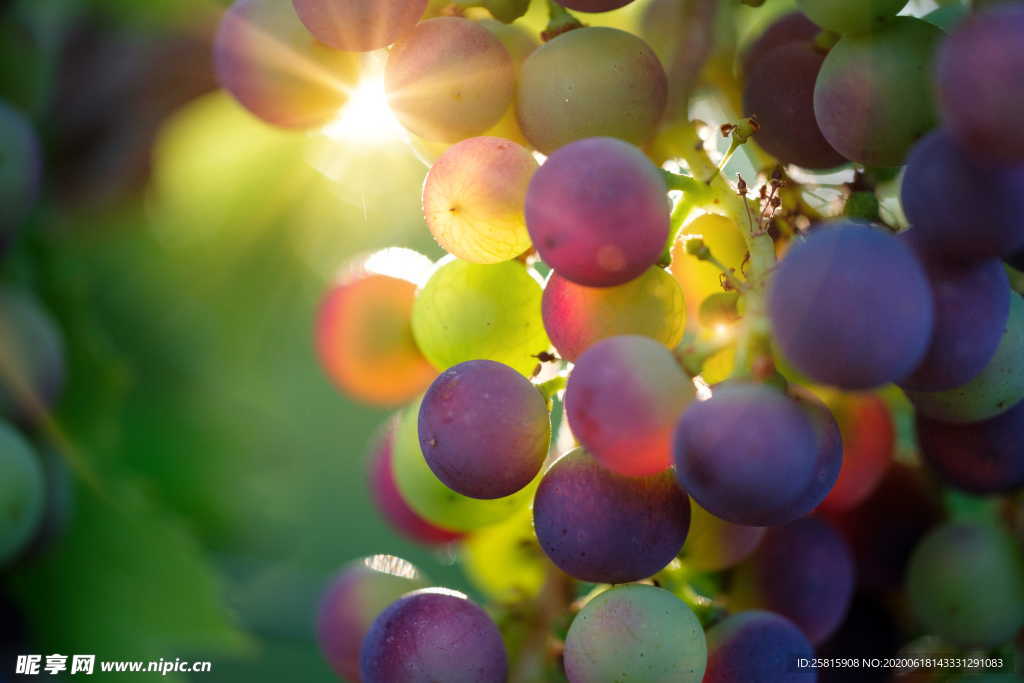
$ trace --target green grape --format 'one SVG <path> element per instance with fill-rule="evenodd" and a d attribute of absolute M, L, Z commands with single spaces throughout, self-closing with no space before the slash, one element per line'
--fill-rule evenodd
<path fill-rule="evenodd" d="M 829 52 L 818 75 L 814 95 L 815 117 L 826 139 L 833 148 L 848 159 L 871 166 L 900 166 L 914 143 L 934 128 L 937 118 L 932 73 L 937 48 L 945 36 L 942 30 L 927 22 L 910 17 L 895 17 L 878 31 L 858 36 L 844 36 Z"/>
<path fill-rule="evenodd" d="M 477 499 L 464 496 L 449 489 L 431 471 L 422 453 L 419 440 L 418 425 L 421 398 L 403 411 L 396 428 L 394 448 L 394 473 L 399 492 L 411 508 L 426 520 L 443 528 L 455 531 L 469 531 L 482 528 L 506 519 L 526 506 L 533 496 L 539 478 L 511 496 L 495 499 Z"/>
<path fill-rule="evenodd" d="M 520 124 L 525 135 L 536 148 L 547 155 L 569 142 L 592 137 L 616 137 L 641 147 L 652 139 L 665 107 L 667 87 L 666 76 L 655 54 L 642 40 L 627 32 L 604 27 L 589 27 L 569 31 L 550 41 L 532 53 L 523 64 L 518 89 L 517 110 Z"/>
<path fill-rule="evenodd" d="M 699 683 L 703 677 L 707 661 L 706 641 L 701 625 L 690 608 L 668 590 L 641 584 L 632 584 L 611 589 L 592 599 L 575 618 L 566 637 L 564 659 L 566 674 L 571 681 L 580 683 L 622 681 L 649 683 Z"/>
<path fill-rule="evenodd" d="M 738 226 L 728 218 L 714 214 L 705 214 L 695 219 L 685 227 L 680 238 L 673 247 L 671 272 L 682 288 L 690 321 L 699 321 L 700 305 L 711 295 L 723 292 L 721 270 L 707 261 L 701 261 L 686 251 L 686 242 L 699 237 L 709 249 L 715 258 L 729 268 L 739 271 L 747 252 L 746 242 Z"/>
<path fill-rule="evenodd" d="M 537 364 L 536 354 L 546 350 L 550 345 L 541 317 L 542 287 L 519 261 L 510 261 L 489 265 L 474 264 L 454 259 L 443 263 L 434 273 L 415 301 L 412 314 L 413 333 L 420 348 L 429 361 L 440 371 L 467 360 L 486 359 L 501 362 L 530 377 Z"/>
<path fill-rule="evenodd" d="M 686 566 L 701 571 L 719 571 L 733 567 L 743 561 L 756 550 L 764 535 L 766 528 L 737 525 L 714 516 L 699 505 L 691 501 L 691 522 L 688 534 L 680 556 Z"/>
<path fill-rule="evenodd" d="M 45 490 L 44 476 L 39 459 L 21 435 L 8 425 L 0 423 L 0 568 L 12 560 L 30 539 L 42 520 L 44 510 Z"/>
<path fill-rule="evenodd" d="M 507 520 L 472 533 L 465 538 L 462 544 L 462 565 L 467 575 L 478 588 L 491 598 L 499 602 L 507 602 L 535 598 L 540 592 L 550 565 L 539 545 L 533 531 L 532 514 L 527 506 Z"/>
<path fill-rule="evenodd" d="M 907 0 L 797 0 L 796 4 L 801 11 L 818 26 L 838 33 L 855 35 L 868 32 L 876 28 L 887 19 L 894 16 L 907 4 Z"/>
<path fill-rule="evenodd" d="M 931 632 L 957 644 L 968 647 L 993 647 L 1011 640 L 1024 623 L 1024 559 L 1014 539 L 1002 530 L 988 524 L 975 522 L 948 523 L 933 531 L 921 541 L 910 559 L 907 576 L 907 589 L 912 610 L 919 621 Z"/>
<path fill-rule="evenodd" d="M 1024 398 L 1024 300 L 1021 296 L 1011 295 L 1010 313 L 1002 339 L 988 365 L 970 381 L 960 387 L 938 392 L 917 392 L 906 390 L 906 395 L 921 414 L 939 421 L 955 423 L 968 423 L 984 421 L 1007 411 Z"/>

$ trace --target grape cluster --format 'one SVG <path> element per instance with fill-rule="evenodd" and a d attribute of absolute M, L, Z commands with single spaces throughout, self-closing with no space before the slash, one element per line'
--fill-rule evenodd
<path fill-rule="evenodd" d="M 317 351 L 328 376 L 356 400 L 398 409 L 373 448 L 369 484 L 380 511 L 399 533 L 426 545 L 457 547 L 469 577 L 490 602 L 486 611 L 462 593 L 431 587 L 418 570 L 397 558 L 376 556 L 345 567 L 323 599 L 318 627 L 323 651 L 339 675 L 369 683 L 542 681 L 770 683 L 825 680 L 841 673 L 798 668 L 798 657 L 996 651 L 1017 662 L 1012 641 L 1024 623 L 1024 569 L 1018 492 L 1024 484 L 1024 300 L 1024 163 L 1024 2 L 952 4 L 922 19 L 902 0 L 797 0 L 798 11 L 765 20 L 761 1 L 644 0 L 638 28 L 589 26 L 566 10 L 607 13 L 630 2 L 553 1 L 538 43 L 524 2 L 425 3 L 413 0 L 238 0 L 225 15 L 215 48 L 221 82 L 251 112 L 276 126 L 316 128 L 338 111 L 359 77 L 360 52 L 387 48 L 385 82 L 390 106 L 414 145 L 436 145 L 421 195 L 425 225 L 449 255 L 435 263 L 401 248 L 362 257 L 346 267 L 323 300 L 316 326 Z M 869 652 L 845 650 L 863 618 L 882 624 Z M 735 28 L 753 17 L 758 28 L 740 48 Z M 722 139 L 696 116 L 719 111 Z"/>

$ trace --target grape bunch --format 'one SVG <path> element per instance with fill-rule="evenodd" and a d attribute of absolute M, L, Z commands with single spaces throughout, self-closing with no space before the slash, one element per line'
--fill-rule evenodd
<path fill-rule="evenodd" d="M 413 147 L 437 150 L 421 190 L 424 226 L 449 255 L 437 261 L 398 246 L 354 259 L 328 288 L 316 322 L 316 348 L 326 374 L 351 398 L 396 411 L 377 436 L 369 466 L 370 491 L 382 515 L 409 540 L 454 551 L 486 604 L 431 583 L 418 568 L 387 554 L 355 561 L 342 569 L 323 599 L 317 628 L 323 653 L 340 676 L 369 683 L 612 681 L 750 683 L 889 679 L 890 671 L 813 669 L 797 663 L 815 657 L 998 656 L 1003 664 L 990 680 L 1019 681 L 1017 636 L 1024 623 L 1024 300 L 1024 2 L 951 2 L 927 16 L 905 0 L 797 0 L 795 10 L 754 0 L 548 1 L 548 22 L 517 0 L 237 0 L 224 16 L 214 49 L 221 82 L 251 113 L 276 126 L 313 129 L 336 117 L 365 71 L 370 51 L 384 50 L 387 100 Z M 980 680 L 965 670 L 903 672 L 922 681 Z"/>

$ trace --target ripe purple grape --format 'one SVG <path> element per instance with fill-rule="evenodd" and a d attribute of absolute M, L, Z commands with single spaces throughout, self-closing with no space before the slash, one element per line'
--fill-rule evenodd
<path fill-rule="evenodd" d="M 769 529 L 753 557 L 737 569 L 733 579 L 732 602 L 737 609 L 762 608 L 782 615 L 798 626 L 812 643 L 821 644 L 841 625 L 849 605 L 854 589 L 854 562 L 850 549 L 840 534 L 827 523 L 814 517 L 807 517 L 785 526 Z"/>
<path fill-rule="evenodd" d="M 401 535 L 415 542 L 431 546 L 448 544 L 460 539 L 462 534 L 441 528 L 425 520 L 411 508 L 402 496 L 396 484 L 393 463 L 393 450 L 397 418 L 392 418 L 382 431 L 372 451 L 369 466 L 369 484 L 371 497 L 379 512 L 392 527 Z"/>
<path fill-rule="evenodd" d="M 533 52 L 522 65 L 517 98 L 517 116 L 523 132 L 532 145 L 545 154 L 550 154 L 563 145 L 586 138 L 605 136 L 615 137 L 636 145 L 644 145 L 653 138 L 666 105 L 667 77 L 656 55 L 641 39 L 627 32 L 605 27 L 588 27 L 569 31 L 551 40 Z"/>
<path fill-rule="evenodd" d="M 1024 486 L 1024 421 L 1024 399 L 1007 412 L 985 421 L 966 424 L 948 424 L 917 415 L 916 430 L 923 460 L 943 481 L 956 488 L 975 494 L 1005 493 Z"/>
<path fill-rule="evenodd" d="M 901 386 L 918 391 L 940 391 L 963 385 L 983 370 L 990 361 L 1002 339 L 1010 309 L 1010 290 L 1005 268 L 1000 261 L 992 260 L 966 265 L 956 265 L 922 258 L 931 285 L 935 304 L 935 323 L 928 352 L 912 374 L 901 382 Z M 915 228 L 904 235 L 912 246 L 922 239 Z"/>
<path fill-rule="evenodd" d="M 474 360 L 461 363 L 443 372 L 428 389 L 421 404 L 418 423 L 418 434 L 423 455 L 434 474 L 449 488 L 466 496 L 488 499 L 505 497 L 523 488 L 537 475 L 546 457 L 551 435 L 550 418 L 544 397 L 532 383 L 506 364 L 488 360 Z"/>
<path fill-rule="evenodd" d="M 910 17 L 895 17 L 877 31 L 858 36 L 846 35 L 829 51 L 819 74 L 814 95 L 814 108 L 817 121 L 825 138 L 835 150 L 850 160 L 873 166 L 899 166 L 914 142 L 929 132 L 937 121 L 931 76 L 936 48 L 944 36 L 940 29 L 926 22 Z"/>
<path fill-rule="evenodd" d="M 567 8 L 581 12 L 595 13 L 606 12 L 623 7 L 631 3 L 634 0 L 559 0 L 559 3 Z"/>
<path fill-rule="evenodd" d="M 945 129 L 939 129 L 917 143 L 908 158 L 901 191 L 902 204 L 906 215 L 919 237 L 916 241 L 919 247 L 938 258 L 946 260 L 967 261 L 1007 256 L 1024 246 L 1024 223 L 1020 218 L 1024 213 L 1024 165 L 991 168 L 976 164 Z"/>
<path fill-rule="evenodd" d="M 296 13 L 311 33 L 323 43 L 335 49 L 356 52 L 364 52 L 383 48 L 393 43 L 411 30 L 427 8 L 427 0 L 292 0 Z"/>
<path fill-rule="evenodd" d="M 649 577 L 665 567 L 681 549 L 686 538 L 690 516 L 689 500 L 675 483 L 670 472 L 644 477 L 625 477 L 607 469 L 581 447 L 568 453 L 555 462 L 542 478 L 534 502 L 534 528 L 543 550 L 560 569 L 581 580 L 604 583 L 623 583 Z"/>
<path fill-rule="evenodd" d="M 399 599 L 383 611 L 374 622 L 363 643 L 361 657 L 362 683 L 432 683 L 438 681 L 449 683 L 505 683 L 508 672 L 507 654 L 498 629 L 488 615 L 478 606 L 461 593 L 439 588 L 430 588 L 413 592 Z"/>
<path fill-rule="evenodd" d="M 576 284 L 552 272 L 545 286 L 542 302 L 542 312 L 546 331 L 559 354 L 565 360 L 574 361 L 586 350 L 598 341 L 617 335 L 642 335 L 657 340 L 669 348 L 675 347 L 681 339 L 685 330 L 686 310 L 682 291 L 676 280 L 661 267 L 651 267 L 640 276 L 624 284 L 612 287 L 588 287 Z"/>
<path fill-rule="evenodd" d="M 926 355 L 933 328 L 934 302 L 926 274 L 911 249 L 899 239 L 880 229 L 849 221 L 840 221 L 820 226 L 805 241 L 792 247 L 781 262 L 771 284 L 767 301 L 776 341 L 785 357 L 798 370 L 817 382 L 852 390 L 872 388 L 906 378 Z"/>
<path fill-rule="evenodd" d="M 1019 124 L 1024 118 L 1024 98 L 1020 98 L 1021 76 L 1024 72 L 1024 8 L 1017 2 L 974 14 L 958 26 L 945 43 L 938 58 L 937 79 L 940 105 L 944 119 L 954 135 L 973 157 L 998 162 L 1024 163 L 1024 131 Z"/>
<path fill-rule="evenodd" d="M 350 53 L 329 49 L 314 39 L 295 13 L 292 3 L 287 0 L 237 0 L 223 16 L 214 44 L 215 66 L 220 83 L 252 113 L 270 124 L 287 128 L 308 128 L 323 125 L 334 118 L 347 100 L 349 90 L 357 77 L 358 58 Z"/>
<path fill-rule="evenodd" d="M 822 30 L 802 13 L 794 11 L 783 15 L 771 23 L 743 52 L 741 60 L 743 74 L 749 74 L 754 67 L 771 52 L 780 47 L 792 44 L 798 44 L 809 45 Z"/>
<path fill-rule="evenodd" d="M 743 106 L 746 114 L 756 116 L 760 125 L 754 139 L 766 150 L 780 161 L 812 169 L 825 169 L 841 165 L 847 160 L 827 142 L 819 127 L 813 109 L 815 83 L 825 57 L 810 41 L 787 43 L 763 55 L 747 71 L 743 96 Z"/>
<path fill-rule="evenodd" d="M 817 679 L 816 670 L 795 668 L 794 663 L 797 658 L 813 659 L 814 649 L 802 632 L 788 620 L 770 612 L 754 610 L 733 614 L 707 631 L 708 653 L 708 664 L 703 683 L 814 683 Z"/>
<path fill-rule="evenodd" d="M 552 154 L 532 178 L 526 197 L 526 220 L 531 239 L 540 256 L 562 277 L 581 285 L 598 287 L 620 285 L 639 276 L 658 260 L 667 240 L 669 225 L 669 208 L 664 181 L 658 169 L 636 147 L 612 138 L 592 138 L 572 143 Z"/>
<path fill-rule="evenodd" d="M 837 482 L 843 462 L 843 442 L 838 423 L 829 408 L 810 392 L 799 390 L 793 392 L 793 398 L 802 409 L 813 427 L 816 438 L 816 459 L 810 482 L 804 490 L 798 502 L 786 507 L 785 518 L 802 517 L 810 513 L 822 503 Z"/>
<path fill-rule="evenodd" d="M 709 400 L 692 404 L 683 414 L 675 431 L 674 448 L 676 475 L 682 488 L 699 504 L 717 517 L 741 525 L 764 526 L 788 522 L 805 512 L 807 492 L 813 485 L 819 463 L 818 436 L 815 426 L 799 405 L 782 393 L 768 386 L 738 382 L 717 386 Z"/>
<path fill-rule="evenodd" d="M 454 142 L 480 134 L 499 121 L 512 101 L 515 85 L 515 69 L 509 53 L 494 34 L 473 21 L 458 17 L 437 17 L 418 24 L 413 31 L 390 50 L 385 77 L 385 84 L 390 104 L 401 124 L 420 137 L 433 141 Z"/>
<path fill-rule="evenodd" d="M 406 593 L 429 585 L 417 569 L 408 562 L 390 555 L 374 555 L 351 563 L 341 570 L 321 600 L 317 624 L 317 636 L 322 653 L 338 675 L 353 681 L 360 681 L 359 662 L 362 643 L 374 620 L 386 607 Z"/>
<path fill-rule="evenodd" d="M 652 475 L 666 470 L 671 465 L 671 440 L 676 421 L 695 396 L 695 388 L 669 350 L 654 340 L 637 335 L 624 335 L 609 338 L 597 343 L 580 356 L 570 376 L 565 395 L 565 410 L 574 435 L 603 466 L 626 476 Z"/>

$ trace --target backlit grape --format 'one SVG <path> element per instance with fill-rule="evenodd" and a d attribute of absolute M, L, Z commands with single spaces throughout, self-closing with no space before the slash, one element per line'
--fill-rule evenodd
<path fill-rule="evenodd" d="M 423 14 L 427 6 L 427 0 L 292 0 L 296 13 L 312 34 L 323 43 L 339 50 L 363 52 L 386 47 L 410 31 Z"/>
<path fill-rule="evenodd" d="M 529 151 L 511 141 L 493 137 L 476 137 L 458 143 L 447 150 L 432 166 L 424 184 L 423 197 L 424 216 L 434 238 L 450 253 L 472 263 L 496 263 L 514 258 L 531 247 L 524 214 L 524 205 L 528 184 L 538 165 Z"/>
<path fill-rule="evenodd" d="M 755 551 L 764 535 L 765 528 L 739 525 L 723 520 L 706 511 L 696 503 L 691 503 L 691 524 L 687 538 L 680 556 L 686 566 L 701 571 L 719 571 L 730 568 L 743 561 Z"/>
<path fill-rule="evenodd" d="M 268 123 L 287 128 L 308 128 L 323 125 L 335 118 L 346 101 L 358 74 L 358 58 L 353 54 L 330 49 L 315 39 L 299 19 L 289 0 L 236 0 L 223 16 L 214 45 L 215 66 L 220 83 L 251 112 Z"/>
<path fill-rule="evenodd" d="M 644 145 L 652 139 L 666 104 L 667 81 L 664 70 L 653 51 L 639 38 L 620 30 L 602 27 L 588 27 L 567 32 L 540 46 L 523 64 L 518 86 L 517 113 L 524 134 L 539 151 L 548 154 L 573 141 L 594 137 L 616 137 L 636 145 Z"/>
<path fill-rule="evenodd" d="M 825 402 L 835 417 L 841 433 L 843 452 L 843 460 L 838 479 L 821 506 L 822 510 L 847 510 L 855 507 L 874 491 L 880 482 L 893 458 L 895 430 L 888 406 L 879 396 L 872 394 L 838 394 L 825 396 Z"/>
<path fill-rule="evenodd" d="M 619 285 L 638 277 L 658 260 L 668 236 L 669 210 L 665 183 L 657 168 L 635 147 L 611 138 L 593 138 L 572 143 L 552 154 L 531 181 L 526 199 L 526 219 L 531 239 L 540 256 L 561 276 L 578 284 L 598 287 Z"/>
<path fill-rule="evenodd" d="M 513 99 L 515 84 L 515 72 L 511 57 L 500 41 L 484 27 L 461 17 L 438 17 L 419 23 L 411 33 L 393 47 L 389 55 L 385 77 L 385 83 L 390 104 L 402 125 L 417 135 L 428 140 L 453 142 L 482 133 L 499 121 Z"/>
<path fill-rule="evenodd" d="M 700 238 L 715 258 L 728 268 L 739 273 L 747 253 L 747 246 L 740 228 L 728 218 L 715 214 L 704 214 L 689 223 L 683 230 L 680 238 L 673 247 L 671 272 L 682 288 L 690 320 L 698 320 L 700 305 L 711 295 L 723 292 L 722 273 L 717 267 L 706 261 L 702 261 L 686 252 L 686 243 L 689 239 Z"/>

